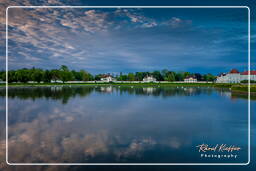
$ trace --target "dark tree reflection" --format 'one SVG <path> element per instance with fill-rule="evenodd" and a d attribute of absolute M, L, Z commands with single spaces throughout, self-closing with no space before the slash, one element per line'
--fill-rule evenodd
<path fill-rule="evenodd" d="M 176 96 L 196 96 L 201 94 L 205 94 L 210 95 L 215 92 L 219 93 L 219 94 L 231 97 L 230 91 L 227 89 L 217 89 L 210 87 L 178 87 L 156 86 L 51 86 L 47 87 L 8 87 L 8 98 L 17 98 L 25 100 L 30 99 L 34 100 L 42 98 L 56 100 L 60 100 L 64 104 L 68 103 L 69 99 L 77 96 L 81 97 L 85 97 L 89 95 L 94 92 L 95 93 L 103 94 L 106 93 L 118 93 L 121 95 L 126 95 L 124 94 L 132 95 L 161 97 L 164 98 Z M 5 97 L 6 93 L 3 87 L 0 91 L 0 96 Z"/>

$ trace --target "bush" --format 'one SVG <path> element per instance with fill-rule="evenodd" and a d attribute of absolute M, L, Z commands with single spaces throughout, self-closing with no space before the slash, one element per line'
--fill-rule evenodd
<path fill-rule="evenodd" d="M 248 83 L 248 80 L 242 80 L 241 83 Z M 250 80 L 250 83 L 256 83 L 256 81 L 254 80 Z"/>

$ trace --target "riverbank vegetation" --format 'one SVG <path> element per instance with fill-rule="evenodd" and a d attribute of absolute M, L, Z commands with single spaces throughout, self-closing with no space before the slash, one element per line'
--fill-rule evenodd
<path fill-rule="evenodd" d="M 81 85 L 105 85 L 107 86 L 111 85 L 122 86 L 142 86 L 146 87 L 165 86 L 170 86 L 183 87 L 181 86 L 188 87 L 207 87 L 224 88 L 228 88 L 234 91 L 239 92 L 237 91 L 244 92 L 248 92 L 248 85 L 246 84 L 241 84 L 217 83 L 175 83 L 171 82 L 165 83 L 127 83 L 125 82 L 121 83 L 117 83 L 109 82 L 111 83 L 97 82 L 93 82 L 91 83 L 8 83 L 8 86 L 12 87 L 19 86 L 29 86 L 33 87 L 38 86 L 62 86 Z M 251 92 L 256 92 L 256 85 L 252 83 L 251 88 Z M 2 83 L 0 86 L 4 87 L 7 84 Z"/>
<path fill-rule="evenodd" d="M 125 81 L 123 82 L 108 82 L 110 83 L 102 82 L 98 82 L 105 74 L 100 74 L 94 75 L 84 70 L 77 71 L 71 70 L 66 66 L 62 65 L 59 69 L 45 70 L 37 68 L 33 68 L 29 69 L 25 68 L 16 70 L 12 70 L 8 71 L 8 86 L 44 86 L 67 85 L 116 85 L 139 86 L 196 86 L 200 87 L 204 86 L 220 88 L 229 88 L 235 92 L 248 92 L 248 84 L 244 83 L 240 84 L 218 83 L 206 83 L 214 81 L 216 77 L 211 74 L 206 74 L 183 72 L 176 72 L 165 69 L 161 71 L 145 72 L 138 72 L 125 74 L 121 73 L 114 75 L 117 81 Z M 205 83 L 186 83 L 182 82 L 184 78 L 192 75 L 199 81 L 205 81 Z M 149 76 L 147 75 L 152 75 L 158 82 L 151 83 L 137 82 L 131 82 L 134 81 L 142 81 L 144 77 Z M 6 71 L 0 71 L 0 80 L 5 81 L 6 75 Z M 252 84 L 250 89 L 252 93 L 256 92 L 256 85 Z M 90 81 L 92 82 L 73 83 L 69 83 L 66 81 Z M 3 82 L 0 86 L 6 86 Z M 160 82 L 165 81 L 167 82 Z M 56 82 L 61 81 L 62 82 Z"/>
<path fill-rule="evenodd" d="M 25 68 L 16 70 L 8 70 L 8 82 L 11 83 L 18 82 L 22 83 L 26 83 L 31 81 L 39 83 L 43 82 L 46 83 L 50 83 L 51 81 L 55 82 L 60 80 L 64 83 L 68 81 L 98 81 L 105 75 L 111 75 L 109 74 L 98 74 L 94 75 L 84 70 L 77 71 L 71 70 L 66 66 L 62 65 L 59 69 L 45 70 L 37 68 L 33 68 L 29 69 Z M 141 72 L 129 73 L 125 74 L 121 72 L 118 74 L 112 76 L 116 78 L 117 81 L 142 81 L 144 77 L 151 75 L 158 81 L 183 81 L 185 77 L 189 76 L 193 76 L 199 81 L 214 81 L 216 77 L 211 74 L 205 74 L 185 72 L 176 72 L 165 69 L 160 71 L 146 72 Z M 5 81 L 6 77 L 6 71 L 0 71 L 0 80 Z"/>

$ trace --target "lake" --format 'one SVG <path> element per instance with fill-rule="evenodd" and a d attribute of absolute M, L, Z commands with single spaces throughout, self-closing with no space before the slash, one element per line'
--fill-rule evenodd
<path fill-rule="evenodd" d="M 9 162 L 16 163 L 213 163 L 246 163 L 248 159 L 248 99 L 234 96 L 229 89 L 217 89 L 209 87 L 203 87 L 133 86 L 53 86 L 51 87 L 9 87 L 9 110 L 8 119 L 9 125 L 8 129 L 9 133 Z M 206 143 L 210 147 L 216 147 L 216 151 L 199 152 L 199 146 Z M 241 149 L 230 151 L 218 151 L 221 145 L 228 147 L 238 147 Z M 0 90 L 0 102 L 5 103 L 5 89 Z M 255 105 L 255 101 L 251 102 Z"/>

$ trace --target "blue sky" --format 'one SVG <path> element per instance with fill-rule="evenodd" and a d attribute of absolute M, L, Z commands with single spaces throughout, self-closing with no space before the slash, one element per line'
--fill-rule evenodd
<path fill-rule="evenodd" d="M 92 73 L 111 73 L 143 71 L 150 71 L 166 69 L 177 71 L 185 71 L 217 74 L 220 72 L 227 72 L 232 68 L 236 68 L 242 71 L 247 69 L 248 44 L 247 29 L 247 14 L 248 12 L 246 8 L 236 9 L 160 9 L 153 8 L 149 9 L 136 8 L 90 9 L 16 9 L 9 9 L 9 68 L 14 69 L 26 67 L 37 67 L 47 69 L 57 68 L 63 64 L 68 66 L 69 68 L 78 70 L 84 69 Z M 56 5 L 67 5 L 60 1 L 52 1 L 47 2 Z M 255 43 L 255 35 L 252 33 L 252 43 Z M 24 1 L 24 5 L 29 5 L 30 1 Z M 79 1 L 78 5 L 89 5 Z M 6 48 L 1 45 L 1 49 Z M 0 61 L 5 61 L 1 57 Z"/>

